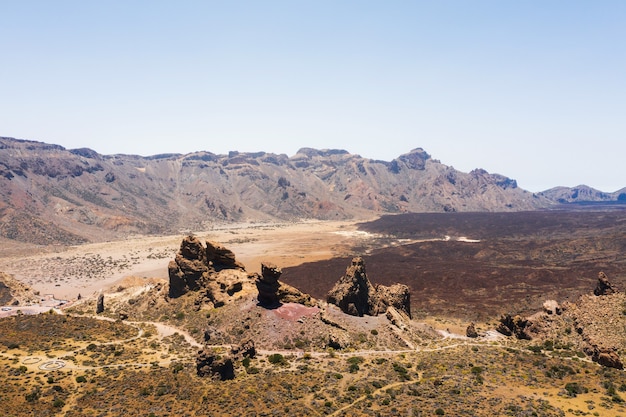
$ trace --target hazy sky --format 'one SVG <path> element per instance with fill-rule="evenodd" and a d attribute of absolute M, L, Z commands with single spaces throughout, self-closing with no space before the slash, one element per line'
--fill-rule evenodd
<path fill-rule="evenodd" d="M 319 0 L 193 1 L 0 0 L 0 135 L 59 144 L 68 148 L 89 147 L 103 154 L 120 153 L 151 154 L 205 150 L 220 154 L 233 150 L 294 154 L 300 147 L 339 148 L 370 158 L 389 160 L 420 146 L 438 160 L 466 172 L 478 167 L 515 178 L 522 188 L 537 192 L 557 185 L 574 186 L 582 183 L 610 192 L 626 186 L 626 1 L 364 1 Z"/>

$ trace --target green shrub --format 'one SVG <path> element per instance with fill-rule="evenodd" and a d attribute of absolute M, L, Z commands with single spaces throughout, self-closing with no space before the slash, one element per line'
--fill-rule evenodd
<path fill-rule="evenodd" d="M 570 382 L 565 385 L 565 389 L 570 397 L 575 397 L 579 394 L 581 394 L 587 392 L 588 390 L 580 385 L 576 382 Z"/>
<path fill-rule="evenodd" d="M 85 383 L 87 381 L 86 377 L 81 375 L 82 376 L 77 376 L 76 378 L 76 382 L 79 383 Z"/>
<path fill-rule="evenodd" d="M 268 356 L 268 361 L 272 364 L 279 365 L 283 365 L 287 363 L 287 362 L 283 355 L 278 353 L 276 353 Z"/>
<path fill-rule="evenodd" d="M 359 356 L 354 356 L 356 357 L 351 357 L 347 359 L 347 362 L 351 364 L 360 364 L 364 362 L 364 358 Z"/>
<path fill-rule="evenodd" d="M 471 373 L 475 375 L 479 375 L 483 372 L 483 368 L 479 366 L 473 366 L 471 369 Z"/>
<path fill-rule="evenodd" d="M 546 372 L 546 376 L 552 378 L 557 378 L 561 379 L 567 375 L 574 375 L 575 371 L 570 367 L 566 365 L 554 365 L 547 371 Z"/>

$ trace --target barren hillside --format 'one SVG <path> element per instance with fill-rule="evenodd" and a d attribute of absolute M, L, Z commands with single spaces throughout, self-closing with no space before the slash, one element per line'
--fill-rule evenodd
<path fill-rule="evenodd" d="M 162 233 L 205 228 L 216 222 L 303 219 L 346 219 L 363 218 L 382 213 L 478 211 L 509 211 L 530 210 L 551 205 L 551 200 L 520 189 L 515 180 L 479 169 L 465 174 L 434 159 L 419 147 L 389 162 L 363 158 L 343 150 L 319 150 L 304 148 L 291 157 L 283 154 L 231 152 L 227 155 L 199 152 L 188 154 L 168 154 L 145 157 L 133 155 L 101 155 L 87 148 L 69 150 L 57 145 L 0 137 L 0 237 L 41 244 L 95 241 L 137 233 Z"/>

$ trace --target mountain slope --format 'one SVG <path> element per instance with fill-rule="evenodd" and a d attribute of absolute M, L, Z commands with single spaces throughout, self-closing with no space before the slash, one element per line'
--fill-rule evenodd
<path fill-rule="evenodd" d="M 612 193 L 608 193 L 600 191 L 585 185 L 579 185 L 575 187 L 555 187 L 537 194 L 559 203 L 595 202 L 626 202 L 626 188 L 622 188 L 622 189 Z"/>
<path fill-rule="evenodd" d="M 31 141 L 0 137 L 0 236 L 37 243 L 75 243 L 105 239 L 131 233 L 162 233 L 206 227 L 221 221 L 293 220 L 302 218 L 335 219 L 360 218 L 382 213 L 462 211 L 513 211 L 537 209 L 552 204 L 549 199 L 518 188 L 515 180 L 478 169 L 467 174 L 432 159 L 423 149 L 416 149 L 389 162 L 366 159 L 343 150 L 320 150 L 304 148 L 291 158 L 284 154 L 231 152 L 227 155 L 199 152 L 188 154 L 168 154 L 145 157 L 133 155 L 101 155 L 87 148 L 68 150 L 60 146 Z"/>

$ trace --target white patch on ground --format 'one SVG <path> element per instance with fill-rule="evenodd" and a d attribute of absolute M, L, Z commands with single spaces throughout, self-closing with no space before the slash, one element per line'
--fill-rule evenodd
<path fill-rule="evenodd" d="M 382 236 L 378 234 L 373 234 L 365 231 L 361 231 L 356 230 L 352 231 L 335 231 L 331 233 L 336 234 L 344 237 L 357 238 L 381 238 Z"/>
<path fill-rule="evenodd" d="M 458 334 L 452 333 L 446 330 L 441 330 L 437 329 L 436 331 L 445 339 L 468 339 L 466 336 Z"/>
<path fill-rule="evenodd" d="M 458 237 L 456 240 L 460 242 L 477 243 L 481 242 L 479 241 L 481 240 L 474 239 L 470 239 L 464 236 L 460 236 L 462 237 Z"/>

